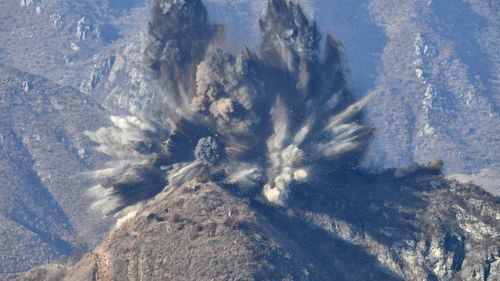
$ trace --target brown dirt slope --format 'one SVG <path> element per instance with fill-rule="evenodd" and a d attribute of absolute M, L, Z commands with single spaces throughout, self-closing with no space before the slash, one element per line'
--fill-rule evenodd
<path fill-rule="evenodd" d="M 279 280 L 495 280 L 500 277 L 500 216 L 500 199 L 485 192 L 478 187 L 445 180 L 428 167 L 413 167 L 408 169 L 390 170 L 377 176 L 358 174 L 349 175 L 336 181 L 297 189 L 286 208 L 279 208 L 240 196 L 229 187 L 223 188 L 213 184 L 188 183 L 156 198 L 141 208 L 137 215 L 117 227 L 99 247 L 76 262 L 60 265 L 52 265 L 35 269 L 17 280 Z"/>

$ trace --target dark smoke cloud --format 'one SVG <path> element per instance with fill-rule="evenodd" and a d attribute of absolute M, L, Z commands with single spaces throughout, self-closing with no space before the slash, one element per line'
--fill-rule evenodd
<path fill-rule="evenodd" d="M 218 162 L 222 157 L 219 145 L 215 139 L 211 137 L 206 137 L 208 138 L 203 138 L 199 140 L 194 152 L 196 160 L 209 164 L 214 164 Z"/>
<path fill-rule="evenodd" d="M 92 190 L 99 201 L 94 205 L 110 215 L 132 204 L 152 197 L 166 188 L 171 189 L 190 180 L 204 181 L 215 180 L 253 190 L 259 189 L 267 200 L 278 205 L 285 205 L 292 186 L 306 183 L 314 178 L 323 177 L 338 166 L 355 166 L 358 159 L 344 157 L 359 151 L 372 131 L 360 123 L 360 114 L 370 97 L 354 102 L 345 84 L 345 69 L 342 57 L 342 45 L 330 36 L 326 37 L 324 53 L 320 54 L 321 37 L 315 24 L 308 20 L 298 5 L 286 0 L 269 0 L 260 22 L 262 44 L 258 54 L 246 48 L 240 55 L 229 54 L 219 46 L 220 29 L 209 22 L 207 13 L 200 0 L 154 0 L 153 15 L 149 28 L 150 40 L 145 52 L 145 61 L 164 89 L 165 97 L 141 117 L 112 117 L 114 126 L 88 134 L 99 146 L 99 150 L 113 157 L 108 168 L 92 173 L 97 185 Z"/>

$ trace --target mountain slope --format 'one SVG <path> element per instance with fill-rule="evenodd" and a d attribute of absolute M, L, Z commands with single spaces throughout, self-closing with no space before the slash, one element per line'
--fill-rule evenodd
<path fill-rule="evenodd" d="M 83 135 L 84 131 L 104 122 L 103 109 L 75 90 L 56 85 L 42 78 L 22 72 L 0 64 L 0 112 L 2 117 L 0 121 L 0 156 L 2 177 L 0 186 L 2 190 L 0 215 L 5 223 L 0 226 L 2 232 L 0 274 L 13 273 L 26 270 L 34 265 L 44 263 L 61 255 L 69 255 L 77 237 L 87 242 L 93 243 L 105 229 L 105 224 L 100 223 L 97 216 L 86 211 L 88 206 L 85 185 L 81 173 L 98 161 L 89 147 L 93 146 Z M 18 247 L 17 251 L 6 250 Z M 12 256 L 13 251 L 18 254 Z"/>
<path fill-rule="evenodd" d="M 0 62 L 30 73 L 44 77 L 64 86 L 69 86 L 89 94 L 111 109 L 130 109 L 139 108 L 147 101 L 134 98 L 138 95 L 152 95 L 147 88 L 153 88 L 153 83 L 143 85 L 148 81 L 141 70 L 141 51 L 136 49 L 141 47 L 141 31 L 146 29 L 149 10 L 143 0 L 118 1 L 68 1 L 64 0 L 50 1 L 41 1 L 26 0 L 21 1 L 5 1 L 0 4 Z M 98 83 L 109 84 L 109 87 L 97 89 Z M 131 98 L 117 97 L 117 92 L 131 96 Z M 126 72 L 116 73 L 123 67 Z M 107 75 L 114 75 L 114 78 L 108 79 Z M 106 65 L 114 68 L 105 70 Z M 107 99 L 110 95 L 114 100 Z"/>
<path fill-rule="evenodd" d="M 446 181 L 424 169 L 406 175 L 400 170 L 395 178 L 390 172 L 376 176 L 358 175 L 332 185 L 302 190 L 289 208 L 277 209 L 262 202 L 244 199 L 226 189 L 213 184 L 187 183 L 183 187 L 158 196 L 142 209 L 130 214 L 128 220 L 123 220 L 101 245 L 76 263 L 44 267 L 29 272 L 18 280 L 138 280 L 406 280 L 496 280 L 500 273 L 498 236 L 500 232 L 500 201 L 476 187 Z"/>
<path fill-rule="evenodd" d="M 0 274 L 21 272 L 34 266 L 54 259 L 61 255 L 69 255 L 71 251 L 70 242 L 76 234 L 61 208 L 48 191 L 41 183 L 33 169 L 33 164 L 31 156 L 13 132 L 3 129 L 1 133 L 0 152 L 0 165 L 1 169 L 0 188 L 2 195 L 0 202 L 0 220 Z M 0 122 L 5 123 L 5 119 Z"/>
<path fill-rule="evenodd" d="M 444 1 L 434 1 L 426 3 L 406 3 L 386 1 L 374 3 L 371 8 L 371 13 L 375 20 L 384 30 L 388 38 L 382 57 L 383 67 L 377 83 L 378 98 L 368 108 L 369 123 L 378 124 L 372 148 L 373 153 L 366 160 L 373 166 L 402 165 L 411 161 L 424 162 L 432 158 L 444 159 L 446 172 L 476 172 L 482 168 L 498 165 L 499 158 L 498 141 L 500 118 L 495 101 L 500 92 L 498 88 L 491 84 L 491 75 L 498 72 L 498 65 L 494 64 L 496 57 L 487 55 L 489 47 L 479 45 L 480 38 L 486 36 L 485 26 L 493 27 L 495 23 L 487 23 L 482 16 L 474 11 L 474 1 L 462 1 L 451 4 Z M 493 3 L 485 2 L 483 6 L 493 12 L 497 9 Z M 464 18 L 471 23 L 464 26 Z"/>

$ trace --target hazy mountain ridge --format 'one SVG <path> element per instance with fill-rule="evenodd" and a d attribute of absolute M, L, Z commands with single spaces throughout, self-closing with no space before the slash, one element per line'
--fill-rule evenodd
<path fill-rule="evenodd" d="M 368 107 L 369 117 L 372 113 L 374 118 L 366 119 L 374 123 L 393 122 L 379 127 L 372 148 L 382 153 L 371 154 L 370 160 L 403 164 L 409 161 L 421 162 L 433 157 L 443 159 L 448 172 L 477 171 L 478 167 L 497 166 L 500 153 L 497 149 L 500 117 L 495 107 L 495 99 L 500 93 L 497 87 L 489 87 L 489 77 L 484 74 L 498 72 L 498 65 L 487 68 L 492 63 L 482 63 L 496 60 L 480 54 L 485 50 L 477 46 L 478 27 L 474 24 L 462 26 L 461 19 L 466 18 L 473 23 L 481 20 L 480 16 L 471 12 L 469 4 L 460 2 L 450 7 L 442 1 L 433 1 L 426 3 L 393 4 L 378 2 L 374 8 L 374 17 L 387 30 L 389 51 L 383 57 L 385 75 L 380 77 L 380 98 Z M 387 15 L 388 7 L 396 5 L 404 6 L 404 14 Z M 400 19 L 400 22 L 384 21 L 387 17 Z M 390 144 L 398 143 L 399 150 L 386 145 Z M 400 120 L 407 120 L 407 125 L 400 126 Z M 382 155 L 389 158 L 375 160 Z"/>
<path fill-rule="evenodd" d="M 112 91 L 114 87 L 118 87 L 117 91 L 124 95 L 137 96 L 138 87 L 127 87 L 122 85 L 134 85 L 134 81 L 138 79 L 144 79 L 141 69 L 141 57 L 138 52 L 127 52 L 127 48 L 136 48 L 129 42 L 135 42 L 141 47 L 141 39 L 131 39 L 140 36 L 139 31 L 144 30 L 147 25 L 146 15 L 148 10 L 143 1 L 56 1 L 43 1 L 31 0 L 26 2 L 8 1 L 1 4 L 0 35 L 0 52 L 3 62 L 22 70 L 47 78 L 59 84 L 79 89 L 99 100 L 110 109 L 133 109 L 134 102 L 140 105 L 145 102 L 134 99 L 123 102 L 124 97 L 119 97 Z M 132 64 L 132 68 L 128 66 L 127 73 L 116 75 L 116 81 L 111 81 L 112 86 L 100 91 L 96 90 L 96 83 L 108 81 L 108 78 L 100 80 L 99 76 L 100 66 L 113 56 L 118 56 L 115 70 L 120 62 L 125 66 Z M 108 95 L 115 96 L 113 101 L 105 101 Z M 153 82 L 149 85 L 144 87 L 153 87 Z M 119 56 L 127 56 L 120 60 Z"/>

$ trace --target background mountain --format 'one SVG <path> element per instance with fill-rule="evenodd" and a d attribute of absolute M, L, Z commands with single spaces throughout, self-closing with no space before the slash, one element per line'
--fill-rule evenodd
<path fill-rule="evenodd" d="M 2 178 L 0 182 L 0 277 L 23 271 L 61 255 L 68 255 L 79 241 L 93 245 L 103 236 L 109 223 L 87 211 L 86 183 L 77 175 L 102 162 L 92 151 L 90 142 L 83 134 L 84 130 L 93 130 L 105 123 L 110 112 L 136 112 L 153 101 L 159 92 L 157 85 L 150 79 L 142 61 L 149 11 L 146 1 L 73 1 L 21 0 L 0 2 L 0 124 L 0 155 Z M 488 173 L 491 179 L 482 183 L 489 190 L 498 194 L 500 147 L 500 53 L 499 49 L 500 7 L 494 0 L 432 1 L 317 0 L 313 1 L 301 0 L 305 12 L 317 21 L 321 31 L 331 33 L 343 42 L 350 75 L 350 86 L 359 98 L 373 92 L 378 96 L 367 107 L 365 121 L 377 129 L 363 165 L 376 171 L 391 167 L 406 166 L 413 162 L 425 163 L 436 158 L 444 160 L 446 173 L 466 181 Z M 249 46 L 257 46 L 257 20 L 265 1 L 243 0 L 205 0 L 212 21 L 224 24 L 229 41 L 236 39 Z M 227 45 L 234 50 L 240 50 L 240 46 Z"/>
<path fill-rule="evenodd" d="M 125 55 L 126 37 L 138 30 L 145 21 L 127 20 L 133 13 L 130 9 L 140 3 L 129 1 L 90 1 L 86 2 L 62 1 L 2 1 L 0 5 L 0 70 L 1 74 L 0 89 L 0 156 L 2 177 L 0 181 L 1 198 L 0 253 L 0 278 L 24 271 L 36 265 L 47 263 L 63 255 L 70 255 L 77 249 L 93 247 L 103 236 L 110 222 L 89 210 L 88 184 L 83 175 L 88 169 L 104 161 L 93 154 L 93 143 L 83 133 L 87 130 L 94 130 L 108 122 L 109 111 L 103 107 L 106 97 L 80 92 L 80 88 L 87 89 L 85 85 L 95 83 L 100 77 L 92 78 L 92 74 L 100 60 L 99 53 L 105 53 L 114 48 Z M 109 21 L 122 18 L 130 24 L 123 29 L 131 32 L 123 35 Z M 123 77 L 117 83 L 133 92 L 129 78 Z M 140 61 L 140 51 L 131 52 Z M 135 71 L 140 78 L 146 75 L 141 71 Z M 144 6 L 141 15 L 147 15 Z"/>
<path fill-rule="evenodd" d="M 106 228 L 100 217 L 89 212 L 84 180 L 80 174 L 99 161 L 92 151 L 90 141 L 83 135 L 83 131 L 97 128 L 106 121 L 103 108 L 72 88 L 59 86 L 43 78 L 25 73 L 4 65 L 0 65 L 0 93 L 0 113 L 2 117 L 0 121 L 0 191 L 2 195 L 0 202 L 2 224 L 0 224 L 0 274 L 8 274 L 23 271 L 35 265 L 56 259 L 62 255 L 70 255 L 77 240 L 91 244 L 99 239 Z"/>

